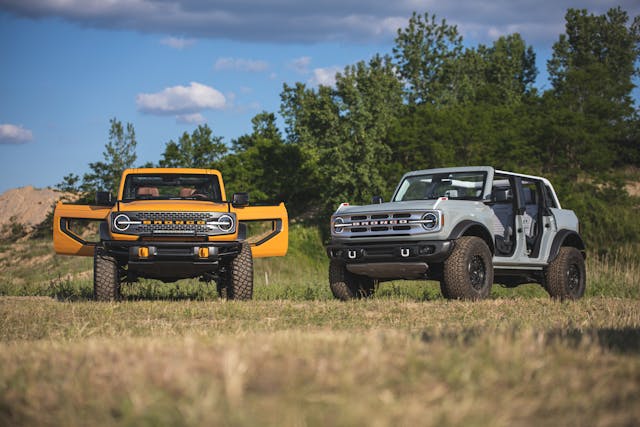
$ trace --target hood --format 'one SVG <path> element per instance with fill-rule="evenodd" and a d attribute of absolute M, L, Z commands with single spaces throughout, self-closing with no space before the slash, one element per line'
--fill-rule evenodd
<path fill-rule="evenodd" d="M 229 207 L 227 203 L 223 203 L 207 201 L 187 200 L 138 200 L 130 202 L 119 202 L 114 208 L 114 210 L 123 211 L 146 211 L 173 212 L 177 211 L 204 212 L 229 212 Z"/>
<path fill-rule="evenodd" d="M 347 206 L 341 205 L 334 214 L 339 214 L 343 215 L 345 214 L 350 215 L 363 213 L 380 212 L 416 211 L 429 210 L 437 208 L 444 200 L 411 200 L 413 201 L 391 202 L 376 204 Z"/>

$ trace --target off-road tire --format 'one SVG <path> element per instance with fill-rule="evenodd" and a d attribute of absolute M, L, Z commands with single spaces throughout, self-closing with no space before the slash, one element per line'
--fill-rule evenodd
<path fill-rule="evenodd" d="M 329 270 L 329 280 L 331 290 L 335 298 L 345 301 L 353 299 L 368 298 L 374 294 L 376 282 L 374 279 L 364 276 L 354 274 L 348 271 L 345 265 L 335 260 L 331 260 Z"/>
<path fill-rule="evenodd" d="M 102 247 L 98 246 L 95 250 L 94 255 L 94 298 L 98 301 L 112 301 L 120 299 L 120 279 L 119 268 L 117 260 L 112 256 Z"/>
<path fill-rule="evenodd" d="M 253 262 L 251 250 L 248 243 L 242 243 L 241 251 L 229 264 L 221 285 L 218 288 L 219 295 L 223 298 L 231 300 L 251 300 L 253 292 Z"/>
<path fill-rule="evenodd" d="M 586 288 L 586 271 L 584 258 L 579 250 L 573 247 L 561 247 L 559 252 L 555 259 L 550 263 L 545 272 L 546 279 L 545 288 L 551 297 L 555 299 L 566 300 L 564 299 L 576 300 L 582 297 Z"/>
<path fill-rule="evenodd" d="M 478 237 L 470 236 L 465 236 L 456 240 L 454 249 L 447 259 L 444 264 L 443 280 L 441 286 L 444 298 L 451 299 L 477 300 L 489 297 L 494 277 L 491 252 L 485 241 Z"/>

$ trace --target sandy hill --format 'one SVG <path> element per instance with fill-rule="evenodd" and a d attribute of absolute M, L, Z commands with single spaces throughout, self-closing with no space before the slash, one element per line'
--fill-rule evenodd
<path fill-rule="evenodd" d="M 0 229 L 13 222 L 22 224 L 27 228 L 36 226 L 42 222 L 50 211 L 54 203 L 64 197 L 69 197 L 69 194 L 48 188 L 44 189 L 37 189 L 31 186 L 18 188 L 9 190 L 0 195 Z"/>

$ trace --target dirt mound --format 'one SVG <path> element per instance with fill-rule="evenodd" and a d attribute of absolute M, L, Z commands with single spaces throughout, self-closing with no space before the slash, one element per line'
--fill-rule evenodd
<path fill-rule="evenodd" d="M 18 188 L 9 190 L 0 195 L 0 230 L 15 224 L 20 224 L 29 229 L 34 227 L 43 222 L 52 208 L 54 203 L 62 198 L 73 199 L 76 197 L 69 193 L 65 193 L 48 188 L 44 189 L 37 189 L 31 186 Z"/>

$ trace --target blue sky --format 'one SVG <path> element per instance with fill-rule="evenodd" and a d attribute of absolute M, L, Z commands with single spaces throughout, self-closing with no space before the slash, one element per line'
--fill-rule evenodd
<path fill-rule="evenodd" d="M 570 7 L 584 7 L 597 14 L 619 4 L 632 16 L 640 15 L 639 1 L 588 0 L 584 1 L 464 0 L 449 2 L 430 0 L 401 0 L 394 2 L 375 0 L 326 0 L 309 3 L 296 0 L 64 0 L 0 0 L 0 193 L 8 189 L 28 185 L 43 187 L 55 185 L 68 173 L 84 174 L 89 162 L 101 160 L 111 117 L 134 124 L 138 142 L 138 162 L 158 161 L 166 143 L 205 122 L 227 142 L 251 130 L 251 117 L 263 110 L 278 112 L 283 83 L 331 84 L 334 72 L 376 53 L 390 53 L 396 28 L 405 25 L 412 11 L 433 13 L 458 27 L 469 46 L 491 42 L 503 34 L 518 32 L 535 48 L 540 72 L 539 87 L 547 86 L 545 68 L 552 44 L 563 30 L 565 10 Z"/>

